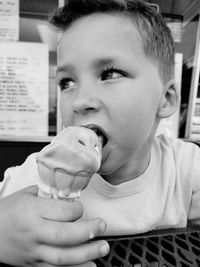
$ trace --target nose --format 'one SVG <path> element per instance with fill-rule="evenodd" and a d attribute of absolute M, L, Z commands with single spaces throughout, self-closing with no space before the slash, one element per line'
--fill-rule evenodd
<path fill-rule="evenodd" d="M 94 85 L 92 86 L 90 85 L 80 86 L 79 88 L 74 96 L 73 101 L 73 110 L 74 112 L 82 114 L 93 111 L 94 112 L 99 110 L 101 105 L 101 104 L 97 90 Z"/>

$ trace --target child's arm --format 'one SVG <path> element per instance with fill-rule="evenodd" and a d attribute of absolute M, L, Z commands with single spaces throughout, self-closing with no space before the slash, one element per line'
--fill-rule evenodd
<path fill-rule="evenodd" d="M 37 186 L 32 186 L 26 188 L 0 200 L 0 261 L 11 265 L 20 266 L 28 266 L 32 265 L 36 266 L 57 265 L 68 265 L 93 266 L 91 261 L 99 257 L 106 255 L 109 251 L 109 245 L 103 240 L 100 241 L 86 242 L 91 239 L 103 233 L 106 227 L 104 222 L 100 219 L 93 220 L 85 222 L 77 220 L 81 217 L 83 211 L 80 202 L 68 202 L 61 200 L 48 199 L 37 197 L 38 190 Z"/>

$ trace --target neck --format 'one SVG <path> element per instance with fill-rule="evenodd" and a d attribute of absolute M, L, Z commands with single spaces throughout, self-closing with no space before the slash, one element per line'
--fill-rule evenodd
<path fill-rule="evenodd" d="M 109 175 L 101 175 L 107 182 L 113 185 L 118 185 L 125 182 L 132 180 L 137 178 L 145 172 L 149 165 L 151 153 L 150 150 L 148 154 L 147 152 L 144 158 L 144 155 L 138 158 L 138 154 L 136 159 L 132 158 L 131 159 L 130 161 L 116 170 L 116 171 Z"/>

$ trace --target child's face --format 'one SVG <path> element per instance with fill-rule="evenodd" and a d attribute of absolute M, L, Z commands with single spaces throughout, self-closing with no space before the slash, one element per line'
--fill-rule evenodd
<path fill-rule="evenodd" d="M 68 29 L 64 33 L 60 40 L 58 50 L 58 69 L 57 76 L 61 86 L 61 114 L 64 126 L 95 125 L 100 126 L 105 132 L 109 141 L 103 149 L 103 160 L 100 172 L 110 182 L 114 184 L 136 177 L 144 171 L 148 164 L 152 140 L 159 120 L 157 113 L 163 91 L 163 84 L 159 75 L 157 65 L 152 62 L 144 53 L 141 43 L 140 38 L 131 22 L 126 18 L 112 15 L 94 14 L 80 19 Z"/>

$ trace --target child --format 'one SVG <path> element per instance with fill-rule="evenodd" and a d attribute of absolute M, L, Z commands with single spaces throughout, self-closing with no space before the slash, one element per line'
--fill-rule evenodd
<path fill-rule="evenodd" d="M 89 184 L 81 195 L 80 201 L 85 209 L 81 220 L 103 218 L 107 224 L 105 235 L 120 235 L 140 233 L 155 229 L 175 227 L 185 227 L 188 221 L 194 223 L 200 223 L 200 152 L 198 146 L 178 140 L 171 140 L 162 135 L 155 137 L 156 131 L 161 119 L 171 116 L 176 110 L 180 100 L 179 92 L 174 83 L 174 49 L 173 42 L 170 32 L 161 16 L 149 7 L 138 0 L 96 0 L 68 0 L 65 6 L 56 12 L 51 18 L 51 23 L 62 32 L 58 47 L 58 60 L 57 77 L 61 92 L 60 106 L 62 119 L 64 127 L 73 126 L 85 126 L 99 131 L 104 137 L 103 157 L 99 173 L 93 176 Z M 2 197 L 31 184 L 36 184 L 38 180 L 36 161 L 36 154 L 29 156 L 23 165 L 6 171 L 1 193 Z"/>

